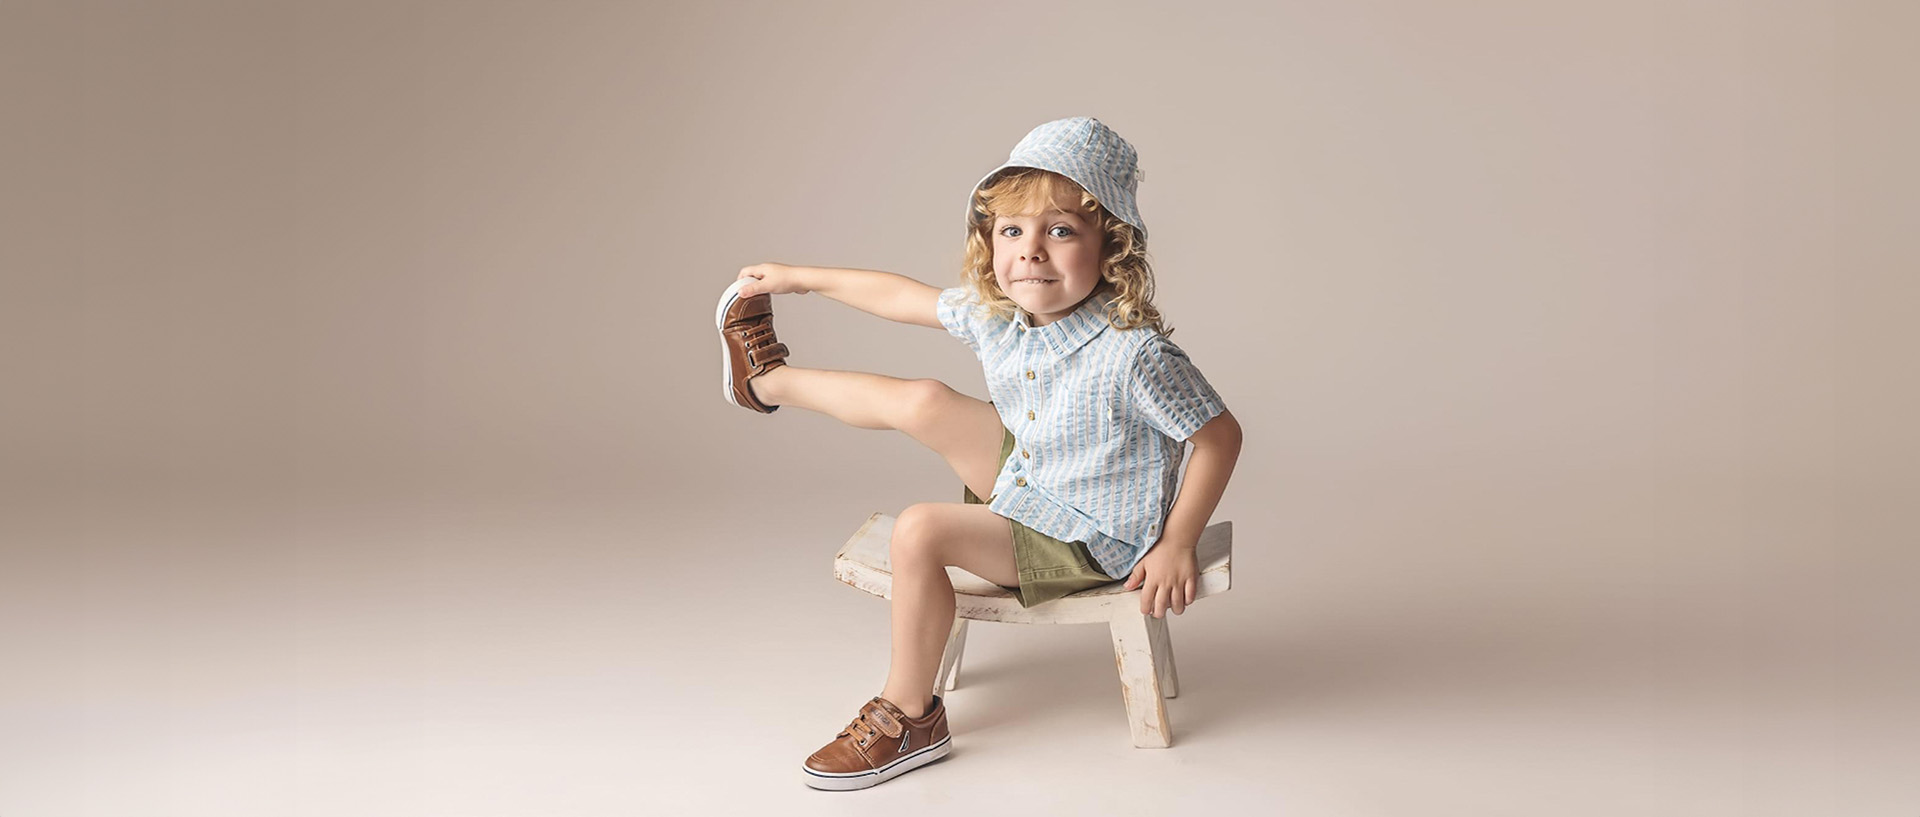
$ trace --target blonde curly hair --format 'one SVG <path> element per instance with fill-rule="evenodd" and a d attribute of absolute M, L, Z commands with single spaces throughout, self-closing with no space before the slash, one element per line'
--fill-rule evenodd
<path fill-rule="evenodd" d="M 1144 237 L 1131 225 L 1111 214 L 1094 196 L 1063 175 L 1037 168 L 1017 168 L 997 177 L 975 194 L 970 205 L 961 281 L 969 286 L 983 306 L 1002 319 L 1012 321 L 1020 309 L 996 284 L 992 262 L 992 227 L 997 217 L 1041 212 L 1060 200 L 1078 201 L 1078 208 L 1104 235 L 1099 283 L 1094 291 L 1111 290 L 1116 296 L 1107 307 L 1105 316 L 1111 326 L 1123 330 L 1149 325 L 1161 336 L 1170 336 L 1173 332 L 1152 302 L 1154 279 Z"/>

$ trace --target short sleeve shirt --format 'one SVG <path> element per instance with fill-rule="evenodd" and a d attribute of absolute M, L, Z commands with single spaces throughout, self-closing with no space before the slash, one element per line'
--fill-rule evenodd
<path fill-rule="evenodd" d="M 1113 293 L 1099 290 L 1070 315 L 1043 326 L 1033 326 L 1024 311 L 1011 320 L 990 314 L 965 285 L 940 292 L 936 314 L 946 330 L 966 343 L 981 361 L 990 395 L 1005 427 L 1015 436 L 1015 447 L 997 475 L 988 509 L 1057 539 L 1085 542 L 1102 572 L 1124 579 L 1159 538 L 1176 496 L 1186 440 L 1227 406 L 1183 350 L 1147 325 L 1124 331 L 1110 326 L 1103 312 Z"/>

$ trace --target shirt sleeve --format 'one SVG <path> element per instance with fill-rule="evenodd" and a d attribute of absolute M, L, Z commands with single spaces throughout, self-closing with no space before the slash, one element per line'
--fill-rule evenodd
<path fill-rule="evenodd" d="M 969 287 L 961 285 L 942 290 L 938 296 L 936 312 L 938 319 L 950 333 L 964 342 L 978 354 L 981 322 L 974 311 L 978 304 Z"/>
<path fill-rule="evenodd" d="M 1130 370 L 1129 386 L 1133 410 L 1141 414 L 1149 425 L 1176 440 L 1185 441 L 1213 418 L 1227 409 L 1225 403 L 1184 351 L 1164 336 L 1156 334 L 1139 347 Z"/>

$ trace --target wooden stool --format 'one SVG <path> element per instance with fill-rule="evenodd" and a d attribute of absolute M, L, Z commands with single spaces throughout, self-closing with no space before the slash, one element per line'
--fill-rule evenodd
<path fill-rule="evenodd" d="M 948 566 L 947 570 L 956 593 L 956 616 L 932 690 L 938 694 L 955 688 L 969 620 L 1032 624 L 1108 623 L 1135 748 L 1163 748 L 1170 745 L 1171 733 L 1162 697 L 1175 697 L 1178 683 L 1167 620 L 1140 612 L 1139 590 L 1125 590 L 1122 579 L 1024 609 L 1012 592 L 960 568 Z M 838 580 L 879 597 L 891 599 L 890 543 L 895 517 L 875 512 L 835 554 L 834 573 Z M 1224 521 L 1207 526 L 1196 547 L 1198 572 L 1195 601 L 1227 591 L 1231 583 L 1232 522 Z"/>

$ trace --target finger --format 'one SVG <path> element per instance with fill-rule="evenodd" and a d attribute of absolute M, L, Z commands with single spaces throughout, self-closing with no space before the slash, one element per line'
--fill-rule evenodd
<path fill-rule="evenodd" d="M 1197 590 L 1196 585 L 1198 580 L 1190 577 L 1186 583 L 1186 604 L 1191 605 L 1195 598 Z"/>
<path fill-rule="evenodd" d="M 1163 583 L 1157 589 L 1155 595 L 1155 603 L 1156 617 L 1163 618 L 1170 607 L 1170 596 L 1172 588 L 1170 583 Z"/>

